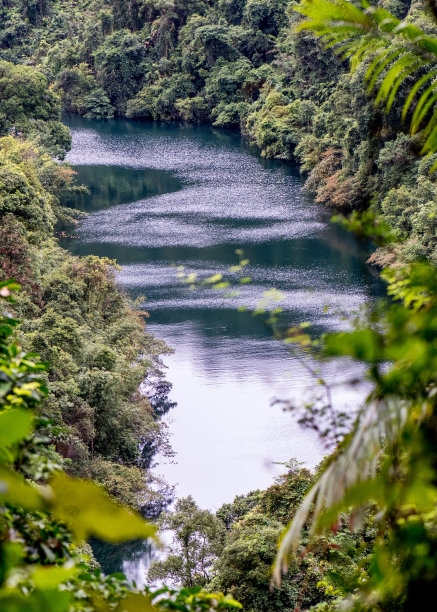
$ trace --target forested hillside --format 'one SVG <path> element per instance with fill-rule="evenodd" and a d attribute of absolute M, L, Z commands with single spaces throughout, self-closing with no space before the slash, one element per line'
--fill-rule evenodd
<path fill-rule="evenodd" d="M 46 76 L 53 92 L 61 97 L 63 110 L 99 118 L 122 116 L 141 119 L 175 120 L 212 123 L 216 126 L 237 128 L 268 157 L 297 160 L 307 175 L 306 190 L 320 201 L 347 213 L 370 207 L 391 229 L 397 244 L 376 254 L 374 262 L 381 264 L 435 257 L 434 212 L 435 189 L 428 172 L 431 162 L 419 160 L 420 137 L 408 135 L 400 120 L 401 101 L 394 103 L 388 116 L 367 94 L 363 79 L 367 66 L 363 65 L 351 76 L 347 64 L 317 42 L 311 33 L 292 29 L 302 19 L 287 0 L 179 0 L 144 0 L 126 1 L 82 0 L 71 2 L 50 0 L 10 2 L 2 2 L 0 46 L 2 58 L 10 62 L 27 64 Z M 381 2 L 396 16 L 408 19 L 429 33 L 436 30 L 423 2 Z"/>

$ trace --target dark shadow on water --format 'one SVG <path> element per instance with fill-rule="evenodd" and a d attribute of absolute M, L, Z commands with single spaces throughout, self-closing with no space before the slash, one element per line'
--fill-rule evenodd
<path fill-rule="evenodd" d="M 63 200 L 64 205 L 86 212 L 92 212 L 168 193 L 176 192 L 182 188 L 182 182 L 172 173 L 164 170 L 138 169 L 124 167 L 100 166 L 88 166 L 84 165 L 75 167 L 77 184 L 87 186 L 89 194 L 83 193 L 73 194 Z"/>

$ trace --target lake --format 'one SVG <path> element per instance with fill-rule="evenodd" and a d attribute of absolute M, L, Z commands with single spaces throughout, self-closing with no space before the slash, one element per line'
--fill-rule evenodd
<path fill-rule="evenodd" d="M 175 459 L 158 458 L 156 472 L 175 485 L 178 496 L 192 495 L 201 507 L 215 509 L 237 495 L 268 486 L 284 468 L 280 464 L 294 458 L 313 468 L 325 454 L 317 435 L 298 426 L 294 415 L 271 403 L 274 398 L 305 401 L 317 387 L 299 357 L 273 338 L 271 328 L 251 313 L 267 290 L 278 289 L 281 293 L 281 325 L 311 321 L 315 335 L 349 325 L 344 318 L 382 294 L 380 278 L 365 264 L 370 247 L 330 222 L 330 213 L 301 192 L 303 182 L 296 165 L 264 159 L 236 133 L 210 127 L 113 120 L 99 121 L 67 116 L 66 122 L 72 130 L 73 147 L 67 158 L 78 172 L 78 181 L 88 187 L 91 193 L 77 198 L 75 206 L 90 213 L 77 232 L 78 238 L 63 242 L 76 255 L 94 254 L 116 259 L 122 267 L 118 282 L 134 297 L 147 296 L 144 306 L 150 314 L 148 331 L 165 340 L 176 352 L 165 360 L 168 380 L 173 384 L 171 398 L 178 406 L 166 416 Z M 321 365 L 324 377 L 335 384 L 333 392 L 336 406 L 354 406 L 365 393 L 365 386 L 351 387 L 344 383 L 362 372 L 360 366 L 341 359 Z M 211 289 L 198 282 L 191 288 L 179 279 L 177 265 L 201 279 L 220 273 L 235 278 L 228 270 L 239 261 L 238 248 L 249 261 L 243 272 L 252 282 L 241 286 L 238 295 L 226 296 L 229 291 Z"/>

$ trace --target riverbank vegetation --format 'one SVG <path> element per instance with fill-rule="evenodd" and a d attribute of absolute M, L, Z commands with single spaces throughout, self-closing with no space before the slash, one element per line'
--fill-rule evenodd
<path fill-rule="evenodd" d="M 38 410 L 42 425 L 38 434 L 49 443 L 48 467 L 53 459 L 70 474 L 95 480 L 120 501 L 150 517 L 158 515 L 171 496 L 171 488 L 151 476 L 149 468 L 157 451 L 168 451 L 165 429 L 159 419 L 172 405 L 167 398 L 168 387 L 164 380 L 161 356 L 169 352 L 165 344 L 145 332 L 144 313 L 138 311 L 116 284 L 117 265 L 107 259 L 94 257 L 76 258 L 57 245 L 56 233 L 63 228 L 74 226 L 80 214 L 61 205 L 61 198 L 71 191 L 82 190 L 73 185 L 74 173 L 69 166 L 61 162 L 71 143 L 69 131 L 60 121 L 61 101 L 49 86 L 44 75 L 29 67 L 0 62 L 2 135 L 0 142 L 0 282 L 13 277 L 22 287 L 10 309 L 21 319 L 17 339 L 25 351 L 36 354 L 50 367 L 42 374 L 49 393 L 41 399 Z M 29 476 L 40 478 L 41 464 L 26 467 Z M 149 390 L 148 397 L 139 390 L 145 380 Z"/>
<path fill-rule="evenodd" d="M 120 542 L 137 538 L 156 538 L 156 528 L 136 514 L 112 500 L 101 486 L 67 475 L 65 459 L 53 446 L 53 422 L 40 416 L 41 400 L 50 393 L 44 379 L 49 365 L 34 360 L 36 356 L 23 351 L 13 337 L 19 322 L 4 308 L 14 306 L 13 296 L 20 287 L 15 283 L 7 281 L 0 283 L 0 301 L 2 308 L 0 319 L 0 477 L 1 481 L 0 548 L 1 567 L 0 576 L 0 608 L 6 612 L 65 612 L 93 610 L 143 610 L 162 609 L 196 610 L 230 609 L 240 607 L 232 598 L 217 594 L 207 594 L 197 589 L 177 591 L 161 590 L 157 593 L 133 593 L 132 586 L 120 575 L 104 576 L 98 568 L 85 541 L 92 536 L 111 542 Z"/>
<path fill-rule="evenodd" d="M 337 531 L 322 538 L 308 551 L 308 532 L 301 540 L 299 554 L 291 563 L 279 587 L 270 589 L 271 568 L 277 553 L 277 543 L 285 527 L 294 516 L 306 494 L 316 480 L 316 475 L 292 460 L 284 469 L 285 473 L 268 489 L 236 497 L 232 503 L 225 504 L 215 513 L 199 509 L 192 498 L 180 499 L 172 513 L 163 515 L 160 526 L 173 532 L 175 536 L 165 561 L 153 562 L 148 574 L 149 581 L 159 580 L 188 587 L 196 586 L 228 593 L 241 602 L 244 610 L 257 611 L 308 609 L 337 598 L 341 591 L 327 580 L 329 576 L 334 576 L 344 589 L 354 589 L 362 576 L 361 564 L 369 557 L 377 531 L 374 519 L 370 514 L 360 529 L 353 532 L 345 519 Z"/>
<path fill-rule="evenodd" d="M 75 258 L 58 246 L 54 234 L 56 227 L 74 223 L 76 213 L 60 205 L 60 196 L 71 188 L 74 171 L 50 157 L 54 149 L 62 158 L 69 144 L 69 133 L 60 122 L 60 102 L 53 92 L 46 93 L 47 83 L 42 74 L 34 78 L 43 85 L 35 92 L 32 68 L 2 64 L 5 68 L 2 83 L 5 91 L 13 87 L 15 116 L 6 114 L 18 136 L 10 135 L 0 138 L 1 213 L 0 242 L 1 256 L 0 271 L 2 281 L 12 277 L 23 286 L 14 308 L 21 318 L 20 341 L 28 352 L 36 352 L 51 365 L 46 376 L 50 393 L 42 403 L 41 414 L 54 422 L 56 435 L 53 442 L 65 458 L 72 473 L 94 478 L 125 502 L 139 509 L 153 506 L 154 493 L 145 494 L 145 474 L 138 465 L 149 468 L 153 454 L 166 439 L 158 418 L 159 408 L 137 390 L 146 377 L 156 389 L 163 377 L 160 356 L 169 351 L 163 343 L 146 334 L 143 315 L 133 308 L 128 299 L 116 286 L 114 262 L 96 257 Z M 22 116 L 20 108 L 27 109 Z"/>
<path fill-rule="evenodd" d="M 165 431 L 158 417 L 168 408 L 160 356 L 169 349 L 145 332 L 144 317 L 116 285 L 116 262 L 96 257 L 75 258 L 58 247 L 56 233 L 75 226 L 81 214 L 62 205 L 70 192 L 77 190 L 72 169 L 62 161 L 70 145 L 70 134 L 60 120 L 61 109 L 94 118 L 114 117 L 201 122 L 238 129 L 268 157 L 298 161 L 307 176 L 305 189 L 323 203 L 352 216 L 350 226 L 381 242 L 372 262 L 395 267 L 385 274 L 393 302 L 382 304 L 353 330 L 314 341 L 305 327 L 288 329 L 283 339 L 324 356 L 348 356 L 368 364 L 367 378 L 374 386 L 349 433 L 315 474 L 293 463 L 271 488 L 240 497 L 214 514 L 198 508 L 191 498 L 178 501 L 172 514 L 162 514 L 161 525 L 176 534 L 169 557 L 151 566 L 149 580 L 165 580 L 188 589 L 148 594 L 161 609 L 227 609 L 240 606 L 233 599 L 200 591 L 227 591 L 252 612 L 279 610 L 409 610 L 432 598 L 436 581 L 436 327 L 437 313 L 436 260 L 435 119 L 434 115 L 437 44 L 434 5 L 400 0 L 381 1 L 379 9 L 362 10 L 346 2 L 267 0 L 76 0 L 4 0 L 0 6 L 0 294 L 14 315 L 5 314 L 0 324 L 0 448 L 2 511 L 0 525 L 0 607 L 6 610 L 147 609 L 151 606 L 141 594 L 131 594 L 123 578 L 90 571 L 94 561 L 81 541 L 93 535 L 111 540 L 152 536 L 155 531 L 137 515 L 113 504 L 102 489 L 141 514 L 159 515 L 171 495 L 165 484 L 154 481 L 148 472 L 155 452 L 166 447 Z M 269 569 L 275 561 L 276 589 L 269 590 Z M 343 52 L 336 55 L 314 36 L 320 36 Z M 146 397 L 138 389 L 146 378 L 152 391 Z M 72 477 L 91 478 L 103 487 Z M 282 532 L 278 556 L 275 545 Z"/>

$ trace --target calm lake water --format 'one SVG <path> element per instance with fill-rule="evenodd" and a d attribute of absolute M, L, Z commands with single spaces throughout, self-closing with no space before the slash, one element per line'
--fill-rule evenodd
<path fill-rule="evenodd" d="M 73 146 L 68 158 L 78 172 L 78 180 L 90 189 L 90 195 L 79 197 L 75 205 L 90 213 L 77 232 L 79 237 L 66 243 L 74 254 L 94 254 L 117 259 L 122 268 L 118 281 L 134 296 L 147 295 L 148 330 L 166 341 L 176 352 L 165 360 L 173 388 L 171 398 L 179 404 L 167 417 L 175 459 L 161 459 L 156 471 L 176 486 L 178 496 L 192 495 L 202 507 L 214 509 L 241 493 L 268 486 L 284 468 L 277 464 L 293 457 L 312 467 L 322 459 L 324 451 L 315 435 L 298 427 L 294 416 L 270 404 L 273 398 L 305 400 L 312 380 L 297 358 L 273 338 L 264 321 L 238 309 L 241 305 L 253 309 L 266 291 L 275 287 L 282 292 L 283 321 L 293 325 L 309 320 L 317 333 L 344 327 L 343 313 L 350 314 L 382 292 L 380 281 L 365 263 L 369 247 L 329 222 L 330 214 L 301 192 L 302 180 L 296 167 L 282 162 L 264 160 L 235 133 L 206 127 L 136 122 L 124 120 L 96 121 L 69 116 L 66 122 L 72 130 Z M 224 292 L 197 287 L 191 290 L 178 279 L 175 264 L 204 278 L 227 269 L 239 261 L 235 249 L 242 249 L 250 262 L 245 272 L 253 280 L 234 298 L 225 297 Z M 323 365 L 323 375 L 339 384 L 358 372 L 359 367 L 343 360 Z M 337 384 L 334 391 L 336 405 L 353 405 L 365 390 Z"/>

